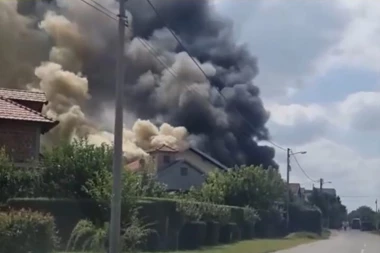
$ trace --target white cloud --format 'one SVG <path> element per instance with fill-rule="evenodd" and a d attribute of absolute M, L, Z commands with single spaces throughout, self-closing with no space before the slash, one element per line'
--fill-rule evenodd
<path fill-rule="evenodd" d="M 362 131 L 380 131 L 380 92 L 359 92 L 349 95 L 343 103 L 338 104 L 338 110 L 343 116 L 343 120 L 347 123 L 350 128 Z"/>
<path fill-rule="evenodd" d="M 295 104 L 273 104 L 266 106 L 271 114 L 270 125 L 280 127 L 276 133 L 281 135 L 281 130 L 285 130 L 290 127 L 297 135 L 302 134 L 302 131 L 311 132 L 320 132 L 322 137 L 326 131 L 317 131 L 322 129 L 329 130 L 335 128 L 346 132 L 350 130 L 361 131 L 372 131 L 380 133 L 380 92 L 357 92 L 347 96 L 344 100 L 324 105 L 312 104 L 307 105 Z M 293 136 L 288 136 L 289 142 Z M 278 139 L 282 136 L 276 136 Z"/>
<path fill-rule="evenodd" d="M 320 72 L 325 72 L 329 69 L 341 66 L 351 66 L 363 68 L 364 67 L 371 70 L 380 71 L 380 49 L 378 46 L 380 42 L 380 36 L 379 32 L 380 28 L 380 2 L 368 0 L 355 1 L 339 0 L 340 5 L 348 10 L 350 18 L 340 42 L 332 46 L 330 50 L 324 56 L 319 59 L 318 67 Z"/>
<path fill-rule="evenodd" d="M 274 141 L 282 145 L 291 147 L 295 150 L 307 150 L 309 154 L 299 157 L 300 162 L 311 177 L 323 177 L 333 182 L 340 195 L 376 195 L 380 187 L 378 182 L 380 163 L 379 152 L 375 150 L 380 146 L 368 142 L 380 137 L 380 92 L 358 92 L 347 96 L 344 100 L 326 104 L 294 104 L 291 100 L 294 93 L 301 92 L 305 85 L 312 84 L 317 78 L 328 74 L 331 70 L 344 67 L 364 69 L 380 72 L 380 1 L 369 0 L 305 1 L 262 0 L 248 1 L 221 1 L 217 3 L 217 8 L 235 21 L 235 27 L 239 40 L 247 43 L 253 53 L 258 59 L 260 73 L 255 82 L 261 89 L 267 107 L 271 112 L 271 118 L 268 125 Z M 351 209 L 363 204 L 371 205 L 375 202 L 372 198 L 342 199 Z M 292 181 L 307 182 L 306 178 L 293 162 Z M 281 170 L 285 169 L 286 156 L 283 151 L 278 151 L 276 157 L 281 166 Z M 344 83 L 333 83 L 338 86 L 345 90 Z"/>
<path fill-rule="evenodd" d="M 380 92 L 360 92 L 349 95 L 341 101 L 323 106 L 315 104 L 307 105 L 294 104 L 284 105 L 270 105 L 271 117 L 269 125 L 274 141 L 285 147 L 290 147 L 294 150 L 301 151 L 307 150 L 308 154 L 297 157 L 301 164 L 313 180 L 322 177 L 327 181 L 331 180 L 333 183 L 332 187 L 337 188 L 339 194 L 345 196 L 367 196 L 372 195 L 374 199 L 380 188 L 380 182 L 376 179 L 380 177 L 380 160 L 378 154 L 369 156 L 363 147 L 357 146 L 351 147 L 339 140 L 335 135 L 341 135 L 342 139 L 349 138 L 355 132 L 363 133 L 370 131 L 376 136 L 380 136 Z M 297 167 L 296 163 L 293 161 L 292 181 L 305 183 L 309 189 L 312 183 Z M 280 164 L 283 175 L 285 175 L 285 165 L 286 159 L 285 152 L 278 150 L 276 158 Z M 358 204 L 350 197 L 346 204 L 352 209 Z M 359 198 L 362 204 L 367 204 L 372 198 Z"/>
<path fill-rule="evenodd" d="M 291 1 L 273 0 L 250 1 L 222 1 L 217 5 L 220 12 L 232 18 L 235 22 L 235 29 L 239 40 L 248 44 L 252 53 L 258 57 L 260 74 L 255 81 L 260 87 L 266 97 L 281 96 L 285 94 L 289 96 L 297 89 L 307 83 L 310 75 L 314 74 L 319 57 L 328 52 L 332 46 L 340 42 L 343 33 L 347 24 L 348 12 L 335 1 L 313 1 L 295 0 Z"/>

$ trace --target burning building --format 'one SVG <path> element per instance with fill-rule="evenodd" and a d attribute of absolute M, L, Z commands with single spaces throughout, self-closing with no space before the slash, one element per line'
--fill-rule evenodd
<path fill-rule="evenodd" d="M 127 1 L 127 9 L 130 25 L 126 36 L 125 99 L 126 126 L 132 127 L 135 120 L 139 118 L 151 121 L 152 125 L 143 120 L 134 125 L 135 130 L 126 130 L 125 143 L 129 153 L 139 155 L 156 145 L 187 142 L 228 166 L 239 164 L 253 164 L 276 167 L 273 148 L 256 144 L 260 140 L 265 140 L 270 137 L 266 126 L 269 116 L 260 98 L 259 88 L 252 83 L 258 72 L 257 61 L 244 45 L 238 45 L 234 40 L 231 22 L 217 14 L 213 7 L 213 1 L 169 0 L 152 1 L 163 20 L 159 18 L 146 1 Z M 81 1 L 54 0 L 14 1 L 0 1 L 0 61 L 2 65 L 0 87 L 44 90 L 50 103 L 43 110 L 50 117 L 60 121 L 60 125 L 53 129 L 42 141 L 51 146 L 61 138 L 88 136 L 95 142 L 111 141 L 112 121 L 107 112 L 113 109 L 115 60 L 117 37 L 116 21 Z M 116 16 L 118 3 L 113 0 L 103 0 L 104 11 Z M 142 123 L 149 127 L 148 134 L 141 136 L 146 131 L 136 131 Z M 177 35 L 181 42 L 175 40 L 168 27 Z M 189 58 L 184 46 L 194 58 Z M 166 127 L 162 129 L 156 127 L 164 123 Z"/>

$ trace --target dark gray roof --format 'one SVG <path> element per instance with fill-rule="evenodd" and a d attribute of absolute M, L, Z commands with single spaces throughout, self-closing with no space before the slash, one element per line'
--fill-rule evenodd
<path fill-rule="evenodd" d="M 203 152 L 198 149 L 194 148 L 195 147 L 190 147 L 189 150 L 190 150 L 202 157 L 204 159 L 215 165 L 218 168 L 227 171 L 228 169 L 228 167 L 227 167 L 215 159 Z"/>

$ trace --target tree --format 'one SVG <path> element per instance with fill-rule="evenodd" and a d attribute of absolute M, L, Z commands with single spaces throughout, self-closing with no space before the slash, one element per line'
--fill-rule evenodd
<path fill-rule="evenodd" d="M 309 201 L 320 209 L 325 220 L 329 220 L 329 227 L 337 229 L 341 227 L 342 222 L 347 219 L 347 210 L 345 206 L 341 202 L 340 198 L 320 191 L 314 188 L 312 194 L 309 199 Z"/>
<path fill-rule="evenodd" d="M 29 169 L 15 167 L 6 153 L 5 149 L 0 148 L 0 203 L 6 202 L 9 198 L 24 197 L 32 197 L 40 195 L 42 178 L 40 170 L 33 168 L 27 168 Z"/>
<path fill-rule="evenodd" d="M 112 147 L 105 145 L 97 146 L 89 144 L 86 139 L 80 139 L 70 143 L 62 143 L 58 146 L 54 147 L 50 150 L 46 150 L 43 154 L 42 167 L 43 172 L 42 173 L 44 193 L 45 197 L 64 198 L 89 198 L 88 192 L 83 188 L 86 184 L 86 182 L 93 179 L 99 175 L 105 175 L 106 173 L 111 171 L 112 159 Z"/>
<path fill-rule="evenodd" d="M 367 206 L 361 206 L 355 210 L 351 211 L 348 215 L 349 220 L 351 221 L 355 218 L 360 218 L 363 224 L 364 221 L 365 222 L 373 224 L 374 228 L 376 225 L 376 220 L 377 216 L 375 211 L 371 208 Z"/>
<path fill-rule="evenodd" d="M 206 181 L 200 189 L 192 189 L 189 194 L 201 201 L 206 201 L 214 203 L 238 206 L 249 206 L 258 209 L 267 209 L 273 205 L 275 201 L 282 200 L 285 194 L 285 185 L 280 175 L 277 170 L 271 169 L 265 170 L 261 167 L 251 166 L 240 166 L 242 167 L 226 172 L 216 172 L 212 173 L 207 177 Z"/>

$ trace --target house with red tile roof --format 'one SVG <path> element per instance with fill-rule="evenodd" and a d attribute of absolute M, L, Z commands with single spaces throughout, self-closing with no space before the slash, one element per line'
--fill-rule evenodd
<path fill-rule="evenodd" d="M 43 105 L 47 103 L 46 97 L 44 93 L 21 90 L 16 90 L 0 88 L 0 147 L 3 147 L 14 162 L 19 164 L 26 163 L 32 160 L 38 160 L 40 149 L 40 139 L 41 135 L 47 133 L 59 123 L 51 119 L 42 114 Z"/>
<path fill-rule="evenodd" d="M 166 145 L 162 145 L 158 147 L 147 151 L 150 155 L 156 176 L 158 181 L 166 185 L 168 190 L 176 191 L 181 190 L 185 191 L 190 189 L 192 187 L 197 187 L 202 185 L 208 173 L 215 171 L 227 171 L 228 168 L 210 156 L 199 150 L 193 147 L 189 147 L 184 149 L 179 149 Z M 137 160 L 127 165 L 131 170 L 138 171 L 138 167 L 142 165 Z"/>

